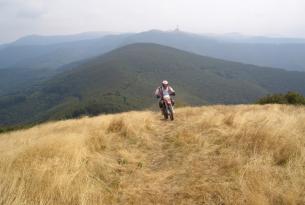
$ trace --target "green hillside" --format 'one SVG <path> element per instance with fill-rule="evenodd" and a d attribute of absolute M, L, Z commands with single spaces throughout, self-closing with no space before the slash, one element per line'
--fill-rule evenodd
<path fill-rule="evenodd" d="M 222 103 L 229 104 L 254 102 L 260 97 L 272 92 L 284 92 L 292 90 L 305 94 L 305 73 L 299 72 L 291 72 L 278 69 L 265 68 L 206 57 L 159 45 L 158 44 L 134 44 L 123 47 L 101 56 L 73 65 L 64 72 L 57 75 L 47 81 L 36 85 L 32 88 L 16 94 L 0 97 L 0 125 L 4 126 L 9 125 L 24 124 L 52 119 L 71 118 L 86 114 L 95 115 L 101 113 L 109 113 L 150 107 L 156 103 L 153 97 L 154 89 L 159 85 L 161 80 L 168 79 L 177 91 L 177 102 L 194 105 L 209 103 Z"/>
<path fill-rule="evenodd" d="M 35 69 L 26 67 L 24 68 L 18 68 L 0 69 L 0 96 L 8 93 L 17 92 L 26 88 L 33 86 L 38 83 L 47 79 L 60 72 L 60 71 L 52 69 Z"/>

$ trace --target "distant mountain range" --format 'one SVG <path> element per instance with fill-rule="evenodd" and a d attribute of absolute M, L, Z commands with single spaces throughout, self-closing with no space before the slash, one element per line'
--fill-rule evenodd
<path fill-rule="evenodd" d="M 102 54 L 103 54 L 118 47 L 122 39 L 126 38 L 130 34 L 114 35 L 109 35 L 101 38 L 86 40 L 82 40 L 70 42 L 66 42 L 47 45 L 26 45 L 20 46 L 10 45 L 6 45 L 1 49 L 0 47 L 0 95 L 1 95 L 17 91 L 25 85 L 32 85 L 41 80 L 50 77 L 54 74 L 61 71 L 61 66 Z M 41 38 L 45 40 L 47 38 Z M 46 40 L 45 44 L 48 44 Z"/>
<path fill-rule="evenodd" d="M 17 41 L 14 43 L 7 45 L 0 50 L 0 68 L 15 68 L 17 67 L 22 68 L 26 67 L 38 69 L 44 69 L 49 68 L 56 69 L 65 64 L 95 56 L 102 54 L 116 48 L 121 41 L 126 38 L 130 34 L 123 34 L 119 35 L 108 35 L 104 37 L 84 40 L 79 40 L 75 41 L 66 37 L 64 39 L 67 40 L 63 42 L 63 39 L 59 39 L 50 37 L 46 38 L 40 37 L 34 37 L 29 42 L 27 39 L 32 37 L 28 37 Z M 33 45 L 28 43 L 33 42 Z M 55 42 L 57 43 L 50 43 Z"/>
<path fill-rule="evenodd" d="M 11 43 L 10 45 L 18 46 L 31 45 L 47 45 L 64 43 L 77 41 L 94 39 L 104 37 L 102 36 L 111 35 L 115 33 L 109 32 L 86 32 L 84 33 L 75 34 L 69 35 L 56 35 L 52 36 L 34 35 L 25 36 Z"/>
<path fill-rule="evenodd" d="M 276 37 L 256 36 L 248 36 L 237 33 L 228 33 L 224 34 L 218 34 L 220 35 L 214 34 L 215 35 L 211 34 L 207 35 L 208 34 L 203 34 L 201 35 L 212 37 L 221 41 L 229 42 L 234 43 L 246 43 L 265 44 L 292 44 L 305 43 L 305 38 L 294 38 Z"/>
<path fill-rule="evenodd" d="M 17 90 L 25 86 L 32 85 L 40 81 L 48 78 L 59 72 L 64 68 L 69 67 L 70 63 L 77 64 L 77 62 L 92 58 L 126 45 L 140 42 L 145 43 L 155 43 L 172 47 L 202 55 L 233 61 L 263 66 L 282 68 L 288 70 L 294 70 L 305 71 L 305 48 L 304 39 L 287 38 L 254 37 L 244 36 L 236 33 L 223 35 L 208 35 L 204 34 L 200 35 L 177 31 L 173 31 L 165 32 L 157 30 L 146 31 L 148 32 L 136 33 L 114 34 L 107 32 L 98 32 L 61 36 L 43 36 L 33 35 L 24 37 L 10 44 L 0 45 L 0 96 Z"/>
<path fill-rule="evenodd" d="M 129 44 L 142 42 L 145 43 L 155 43 L 168 46 L 203 55 L 228 60 L 263 66 L 294 70 L 305 71 L 305 39 L 289 38 L 253 37 L 236 34 L 216 35 L 201 35 L 177 31 L 166 32 L 157 30 L 152 30 L 140 33 L 116 34 L 110 34 L 106 32 L 99 32 L 87 33 L 63 36 L 38 36 L 34 35 L 24 37 L 10 44 L 0 47 L 0 68 L 23 67 L 27 67 L 43 69 L 48 68 L 58 68 L 63 65 L 73 62 L 100 55 L 122 46 Z"/>
<path fill-rule="evenodd" d="M 101 113 L 107 113 L 146 108 L 155 105 L 156 101 L 153 97 L 153 92 L 162 79 L 168 79 L 177 91 L 177 103 L 195 105 L 209 103 L 224 103 L 228 104 L 239 103 L 250 103 L 269 93 L 284 92 L 291 90 L 305 94 L 305 72 L 285 71 L 285 70 L 262 67 L 207 57 L 156 44 L 146 43 L 136 43 L 118 48 L 103 55 L 70 64 L 66 66 L 47 77 L 40 74 L 32 85 L 27 85 L 11 94 L 1 95 L 0 100 L 0 126 L 23 124 L 45 121 L 45 120 L 77 117 L 86 114 L 94 115 Z M 154 31 L 143 35 L 154 35 Z M 130 43 L 134 35 L 129 37 Z"/>
<path fill-rule="evenodd" d="M 249 38 L 224 35 L 226 36 L 207 36 L 181 32 L 165 32 L 154 30 L 153 31 L 145 32 L 129 36 L 125 43 L 147 42 L 156 43 L 180 49 L 198 54 L 217 58 L 262 66 L 280 68 L 287 70 L 294 70 L 305 71 L 305 45 L 304 40 L 298 39 L 289 39 L 272 38 L 256 37 L 249 37 Z"/>

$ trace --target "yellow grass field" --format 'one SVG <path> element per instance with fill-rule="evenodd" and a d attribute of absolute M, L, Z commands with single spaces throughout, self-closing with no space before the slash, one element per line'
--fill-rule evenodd
<path fill-rule="evenodd" d="M 47 205 L 136 204 L 213 204 L 290 205 L 305 205 L 305 108 L 279 105 L 252 105 L 220 106 L 190 107 L 177 109 L 175 122 L 163 121 L 160 113 L 147 111 L 141 112 L 130 112 L 121 114 L 46 123 L 33 128 L 0 135 L 0 204 L 15 205 L 31 204 L 40 205 Z"/>

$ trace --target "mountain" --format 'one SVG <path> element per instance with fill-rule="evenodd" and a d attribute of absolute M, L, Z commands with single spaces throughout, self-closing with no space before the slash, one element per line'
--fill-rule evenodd
<path fill-rule="evenodd" d="M 0 99 L 2 97 L 1 96 L 10 93 L 20 92 L 20 90 L 29 89 L 36 84 L 40 82 L 50 78 L 54 75 L 60 72 L 57 71 L 52 69 L 43 69 L 21 68 L 11 68 L 9 69 L 0 69 Z"/>
<path fill-rule="evenodd" d="M 7 45 L 5 44 L 0 44 L 0 50 L 5 48 Z"/>
<path fill-rule="evenodd" d="M 153 97 L 154 89 L 159 85 L 161 80 L 168 79 L 177 91 L 177 103 L 196 105 L 208 103 L 232 104 L 239 103 L 250 103 L 269 93 L 295 91 L 305 94 L 305 72 L 291 72 L 278 69 L 266 68 L 206 57 L 176 49 L 155 44 L 140 43 L 122 47 L 101 56 L 80 62 L 65 68 L 64 72 L 60 73 L 32 88 L 22 92 L 0 97 L 0 124 L 7 125 L 25 124 L 52 119 L 58 119 L 76 117 L 83 115 L 95 115 L 101 113 L 107 113 L 152 107 L 156 102 Z"/>
<path fill-rule="evenodd" d="M 294 38 L 280 37 L 276 37 L 256 36 L 252 36 L 244 35 L 237 33 L 227 33 L 225 34 L 212 34 L 206 35 L 208 34 L 202 34 L 203 36 L 212 37 L 217 40 L 223 41 L 225 42 L 238 43 L 257 44 L 303 44 L 305 43 L 305 39 L 303 38 Z"/>
<path fill-rule="evenodd" d="M 89 32 L 80 34 L 57 36 L 44 36 L 34 35 L 22 37 L 14 42 L 9 44 L 0 45 L 0 68 L 15 68 L 17 67 L 22 68 L 26 67 L 31 68 L 35 67 L 40 69 L 51 68 L 58 68 L 59 66 L 89 57 L 103 53 L 103 47 L 104 43 L 102 38 L 106 35 L 110 37 L 109 33 L 103 32 Z M 99 47 L 99 50 L 94 53 L 88 51 L 94 46 Z M 104 40 L 108 41 L 109 37 Z M 96 51 L 96 48 L 92 49 Z"/>
<path fill-rule="evenodd" d="M 252 40 L 256 38 L 250 38 L 246 40 L 243 38 L 237 38 L 241 40 L 228 40 L 226 36 L 219 37 L 204 35 L 200 35 L 178 31 L 170 32 L 165 32 L 156 30 L 140 33 L 130 36 L 125 40 L 125 44 L 140 42 L 147 42 L 160 44 L 207 56 L 233 61 L 263 66 L 279 68 L 290 70 L 294 70 L 305 71 L 305 42 L 300 40 L 298 41 L 291 39 L 291 41 L 285 40 L 279 40 L 276 38 L 270 38 L 262 40 Z M 299 42 L 297 43 L 291 43 L 293 42 Z"/>
<path fill-rule="evenodd" d="M 83 33 L 68 35 L 59 35 L 49 36 L 37 35 L 33 35 L 25 36 L 13 42 L 11 45 L 17 46 L 34 45 L 47 45 L 63 43 L 71 42 L 76 41 L 87 40 L 100 38 L 107 35 L 111 35 L 113 33 L 109 32 L 87 32 Z"/>
<path fill-rule="evenodd" d="M 76 61 L 82 60 L 88 58 L 99 55 L 114 49 L 121 43 L 122 39 L 130 34 L 123 34 L 121 35 L 111 35 L 100 38 L 94 39 L 75 41 L 71 42 L 59 43 L 48 45 L 17 45 L 11 44 L 0 50 L 0 69 L 7 68 L 22 68 L 24 67 L 40 69 L 47 69 L 51 68 L 56 69 L 63 65 Z"/>
<path fill-rule="evenodd" d="M 180 108 L 176 110 L 176 119 L 172 122 L 164 122 L 158 112 L 131 112 L 113 115 L 105 115 L 97 117 L 46 123 L 32 128 L 8 133 L 0 134 L 0 191 L 2 204 L 54 204 L 77 205 L 116 204 L 132 205 L 137 204 L 201 204 L 218 205 L 222 204 L 251 205 L 305 204 L 305 169 L 305 134 L 305 111 L 304 107 L 269 105 L 262 106 L 256 105 L 222 106 L 212 106 Z"/>
<path fill-rule="evenodd" d="M 14 46 L 7 46 L 0 51 L 0 95 L 10 93 L 13 89 L 17 91 L 22 82 L 26 82 L 30 85 L 35 84 L 37 79 L 43 74 L 45 79 L 51 77 L 53 74 L 61 71 L 61 67 L 72 62 L 83 60 L 101 54 L 105 53 L 118 47 L 121 43 L 121 39 L 126 37 L 128 34 L 115 36 L 106 36 L 101 38 L 56 44 L 48 45 L 36 45 Z"/>
<path fill-rule="evenodd" d="M 100 55 L 122 46 L 135 43 L 156 43 L 211 57 L 251 64 L 270 67 L 280 68 L 288 70 L 294 70 L 305 71 L 305 39 L 287 38 L 254 37 L 235 34 L 219 35 L 200 35 L 178 31 L 171 31 L 167 32 L 156 30 L 152 30 L 146 32 L 111 35 L 97 34 L 77 34 L 74 36 L 32 36 L 23 38 L 18 40 L 14 43 L 6 45 L 4 48 L 0 49 L 0 68 L 21 67 L 32 67 L 44 69 L 49 68 L 57 69 L 66 64 Z"/>

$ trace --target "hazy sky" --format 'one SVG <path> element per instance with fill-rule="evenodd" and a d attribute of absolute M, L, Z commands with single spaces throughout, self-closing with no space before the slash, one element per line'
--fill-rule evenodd
<path fill-rule="evenodd" d="M 226 33 L 235 32 L 253 35 L 263 35 L 282 36 L 301 37 L 305 38 L 305 0 L 0 0 L 0 43 L 11 41 L 22 36 L 32 34 L 41 34 L 45 35 L 79 33 L 79 32 L 94 31 L 137 32 L 152 29 L 170 30 L 179 25 L 181 30 L 198 33 Z"/>

